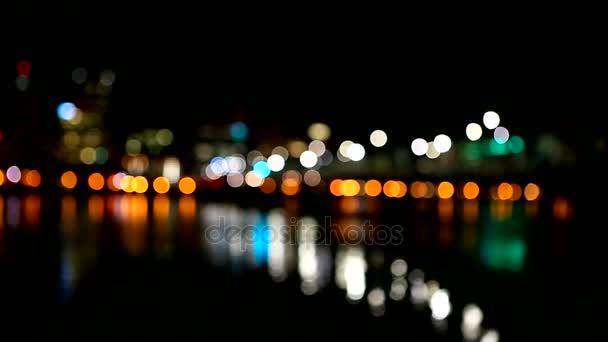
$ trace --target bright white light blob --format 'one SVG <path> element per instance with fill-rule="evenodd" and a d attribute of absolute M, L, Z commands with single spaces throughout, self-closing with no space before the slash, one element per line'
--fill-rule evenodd
<path fill-rule="evenodd" d="M 267 162 L 268 166 L 271 171 L 277 172 L 281 171 L 284 167 L 285 165 L 285 161 L 283 157 L 281 155 L 277 154 L 273 154 L 268 158 Z"/>
<path fill-rule="evenodd" d="M 444 134 L 438 134 L 433 141 L 435 149 L 440 153 L 444 153 L 449 151 L 452 145 L 451 139 L 446 135 Z"/>
<path fill-rule="evenodd" d="M 301 165 L 307 168 L 311 168 L 315 166 L 317 164 L 318 160 L 318 159 L 317 155 L 313 152 L 309 150 L 302 152 L 300 156 L 300 161 Z"/>
<path fill-rule="evenodd" d="M 413 140 L 411 145 L 411 149 L 414 154 L 418 156 L 421 156 L 426 154 L 428 150 L 428 145 L 427 141 L 421 138 L 417 138 Z"/>
<path fill-rule="evenodd" d="M 480 139 L 483 133 L 482 128 L 479 124 L 475 123 L 469 123 L 466 127 L 466 134 L 467 138 L 471 141 L 476 141 Z"/>
<path fill-rule="evenodd" d="M 376 147 L 380 147 L 384 146 L 387 142 L 387 134 L 382 130 L 374 130 L 370 135 L 370 141 L 372 145 Z"/>
<path fill-rule="evenodd" d="M 497 127 L 494 131 L 494 137 L 495 141 L 499 144 L 503 144 L 507 142 L 509 138 L 510 135 L 508 130 L 504 127 Z"/>
<path fill-rule="evenodd" d="M 365 155 L 365 149 L 361 144 L 355 143 L 349 146 L 347 151 L 347 155 L 346 156 L 350 159 L 354 161 L 359 161 L 363 159 Z"/>
<path fill-rule="evenodd" d="M 428 145 L 428 149 L 426 152 L 426 156 L 430 159 L 436 159 L 438 156 L 439 158 L 440 153 L 436 148 L 434 145 L 434 142 L 429 142 Z"/>
<path fill-rule="evenodd" d="M 500 123 L 500 118 L 498 114 L 493 111 L 489 111 L 483 114 L 483 120 L 484 126 L 488 129 L 495 129 Z"/>
<path fill-rule="evenodd" d="M 451 311 L 452 306 L 449 300 L 449 296 L 448 292 L 444 289 L 439 289 L 433 293 L 430 299 L 429 305 L 431 309 L 432 313 L 432 317 L 437 320 L 441 320 L 447 318 Z"/>

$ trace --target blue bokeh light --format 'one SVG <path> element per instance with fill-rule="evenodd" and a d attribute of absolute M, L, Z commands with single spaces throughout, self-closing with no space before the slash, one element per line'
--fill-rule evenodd
<path fill-rule="evenodd" d="M 248 129 L 246 125 L 242 122 L 238 121 L 239 122 L 234 122 L 230 127 L 230 135 L 233 140 L 238 141 L 243 141 L 247 138 L 248 134 Z"/>
<path fill-rule="evenodd" d="M 76 106 L 73 103 L 69 102 L 65 102 L 60 104 L 57 108 L 57 114 L 60 119 L 66 121 L 71 120 L 76 116 L 77 110 Z"/>
<path fill-rule="evenodd" d="M 267 161 L 263 160 L 256 162 L 253 167 L 253 172 L 254 172 L 256 176 L 263 179 L 269 176 L 271 172 L 270 167 L 269 169 Z"/>

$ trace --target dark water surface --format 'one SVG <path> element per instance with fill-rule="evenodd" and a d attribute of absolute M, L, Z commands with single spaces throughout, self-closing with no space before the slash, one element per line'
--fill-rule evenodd
<path fill-rule="evenodd" d="M 216 201 L 204 197 L 130 194 L 64 194 L 57 196 L 30 194 L 0 194 L 0 307 L 23 310 L 29 313 L 12 317 L 26 326 L 25 332 L 38 332 L 36 327 L 50 321 L 60 335 L 83 330 L 87 335 L 114 334 L 125 330 L 138 335 L 153 336 L 163 333 L 191 334 L 212 339 L 237 337 L 252 340 L 273 340 L 332 337 L 393 336 L 402 339 L 463 341 L 463 307 L 474 303 L 484 314 L 476 340 L 494 329 L 503 341 L 556 335 L 570 305 L 563 275 L 572 267 L 572 201 L 564 197 L 546 196 L 537 201 L 513 201 L 445 199 L 316 198 L 304 196 L 247 201 Z M 493 341 L 489 333 L 482 341 Z M 476 320 L 469 308 L 469 320 Z"/>

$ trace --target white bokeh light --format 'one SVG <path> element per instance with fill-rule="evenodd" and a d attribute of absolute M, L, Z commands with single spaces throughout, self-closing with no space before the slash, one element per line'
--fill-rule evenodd
<path fill-rule="evenodd" d="M 478 327 L 483 320 L 483 313 L 481 309 L 475 304 L 467 304 L 463 309 L 462 320 L 464 325 L 468 328 Z"/>
<path fill-rule="evenodd" d="M 488 129 L 495 129 L 500 123 L 500 118 L 498 114 L 493 111 L 489 111 L 483 114 L 483 120 L 484 126 Z"/>
<path fill-rule="evenodd" d="M 467 138 L 471 141 L 476 141 L 480 139 L 482 135 L 482 126 L 476 123 L 469 123 L 466 127 L 466 134 Z"/>
<path fill-rule="evenodd" d="M 509 138 L 510 135 L 508 130 L 504 127 L 497 127 L 494 131 L 494 137 L 495 141 L 499 144 L 503 144 L 507 142 Z"/>
<path fill-rule="evenodd" d="M 437 320 L 441 320 L 446 318 L 451 312 L 452 307 L 449 299 L 449 295 L 446 290 L 442 289 L 438 289 L 440 290 L 435 291 L 431 297 L 429 303 L 430 308 L 432 312 L 432 317 Z"/>
<path fill-rule="evenodd" d="M 365 156 L 365 151 L 364 147 L 360 144 L 356 143 L 349 145 L 346 156 L 350 159 L 354 161 L 358 161 L 362 160 Z"/>
<path fill-rule="evenodd" d="M 273 154 L 268 158 L 267 162 L 268 168 L 272 171 L 277 172 L 281 171 L 284 167 L 285 165 L 285 161 L 281 155 L 277 154 Z"/>
<path fill-rule="evenodd" d="M 380 147 L 384 146 L 387 142 L 387 134 L 382 130 L 374 130 L 370 135 L 370 141 L 372 145 L 376 147 Z"/>
<path fill-rule="evenodd" d="M 434 142 L 429 142 L 428 145 L 428 149 L 426 152 L 426 156 L 430 159 L 435 159 L 439 157 L 440 153 L 435 147 L 434 144 Z"/>
<path fill-rule="evenodd" d="M 452 145 L 451 139 L 446 135 L 444 134 L 438 134 L 433 141 L 435 149 L 440 153 L 444 153 L 449 151 Z"/>
<path fill-rule="evenodd" d="M 485 332 L 485 334 L 481 337 L 480 342 L 498 342 L 499 340 L 499 335 L 497 331 L 493 329 L 489 329 L 489 330 Z"/>
<path fill-rule="evenodd" d="M 318 157 L 322 156 L 325 152 L 326 151 L 326 147 L 322 140 L 314 140 L 309 144 L 308 148 L 309 150 L 314 152 Z"/>
<path fill-rule="evenodd" d="M 301 153 L 300 157 L 300 161 L 301 165 L 307 168 L 311 168 L 315 166 L 317 164 L 318 158 L 316 154 L 312 151 L 308 150 Z"/>
<path fill-rule="evenodd" d="M 413 140 L 411 145 L 411 149 L 414 154 L 418 156 L 421 156 L 426 154 L 428 150 L 428 145 L 427 141 L 421 138 L 417 138 Z"/>

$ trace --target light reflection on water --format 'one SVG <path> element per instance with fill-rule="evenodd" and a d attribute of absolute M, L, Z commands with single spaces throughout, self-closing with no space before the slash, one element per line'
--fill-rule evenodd
<path fill-rule="evenodd" d="M 366 298 L 373 316 L 385 315 L 385 301 L 400 301 L 409 297 L 414 304 L 424 305 L 430 303 L 432 286 L 424 280 L 424 272 L 416 269 L 408 273 L 394 270 L 395 261 L 407 254 L 400 246 L 390 253 L 355 242 L 375 227 L 367 217 L 382 207 L 376 200 L 372 211 L 362 199 L 353 196 L 347 206 L 341 200 L 336 208 L 348 209 L 343 213 L 330 210 L 332 219 L 301 215 L 303 209 L 293 197 L 281 208 L 264 211 L 254 208 L 244 208 L 228 203 L 200 203 L 191 194 L 176 198 L 166 195 L 122 194 L 92 195 L 83 201 L 72 194 L 64 194 L 60 201 L 59 229 L 61 244 L 60 277 L 60 301 L 69 302 L 72 291 L 80 276 L 95 264 L 104 245 L 100 241 L 100 236 L 116 228 L 116 239 L 125 254 L 132 257 L 151 255 L 160 258 L 168 258 L 178 251 L 187 251 L 204 255 L 210 263 L 238 275 L 248 270 L 265 270 L 273 281 L 282 282 L 293 277 L 299 279 L 300 291 L 306 295 L 314 295 L 330 285 L 343 290 L 347 301 L 357 303 Z M 540 210 L 538 201 L 489 201 L 444 199 L 434 200 L 421 198 L 414 201 L 412 210 L 397 214 L 415 245 L 432 248 L 434 242 L 439 250 L 460 250 L 461 254 L 476 256 L 478 262 L 489 270 L 519 272 L 525 269 L 528 252 L 528 232 L 537 222 Z M 22 229 L 34 232 L 47 228 L 43 209 L 45 200 L 35 193 L 22 196 L 0 196 L 0 257 L 3 253 L 5 234 Z M 571 218 L 574 212 L 572 202 L 559 197 L 550 206 L 554 222 Z M 318 243 L 325 233 L 326 229 L 340 237 L 340 243 L 332 239 L 332 244 Z M 392 275 L 385 283 L 378 281 L 377 272 Z"/>

